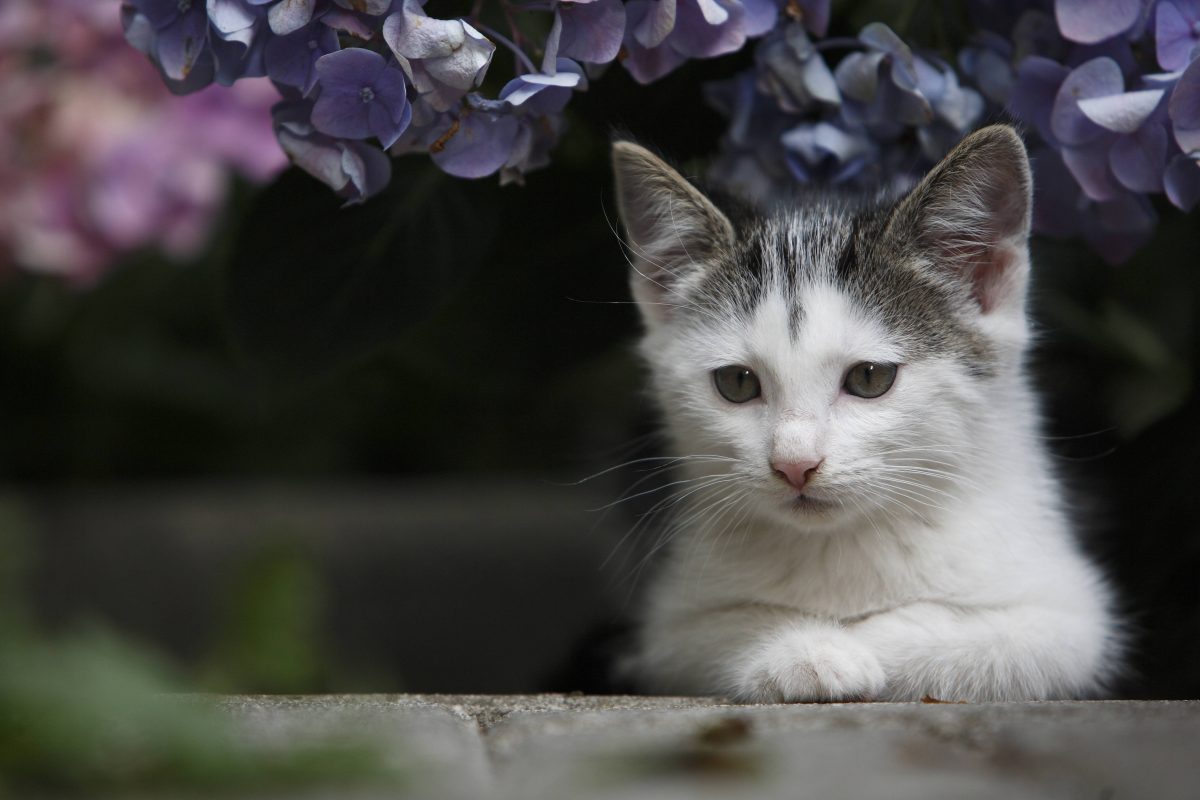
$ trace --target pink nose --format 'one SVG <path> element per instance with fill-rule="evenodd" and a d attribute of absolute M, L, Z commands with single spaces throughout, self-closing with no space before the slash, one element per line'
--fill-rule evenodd
<path fill-rule="evenodd" d="M 812 478 L 823 463 L 823 459 L 815 459 L 790 462 L 773 461 L 771 465 L 776 475 L 781 478 L 798 491 L 802 491 L 806 485 Z"/>

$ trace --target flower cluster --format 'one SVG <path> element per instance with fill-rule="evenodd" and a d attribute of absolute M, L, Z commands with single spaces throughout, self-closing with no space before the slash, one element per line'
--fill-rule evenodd
<path fill-rule="evenodd" d="M 584 90 L 598 67 L 618 59 L 640 83 L 658 79 L 687 60 L 732 52 L 775 26 L 780 0 L 501 0 L 485 9 L 482 0 L 463 18 L 440 18 L 428 13 L 423 0 L 126 0 L 123 15 L 128 42 L 151 57 L 172 89 L 183 94 L 215 82 L 227 85 L 245 76 L 269 76 L 284 97 L 273 113 L 278 140 L 290 159 L 350 202 L 360 202 L 389 183 L 391 153 L 424 152 L 448 174 L 471 178 L 499 174 L 503 182 L 518 181 L 525 172 L 544 165 L 563 128 L 562 112 L 573 92 Z M 513 57 L 514 71 L 505 83 L 488 76 L 499 47 Z M 814 20 L 828 16 L 828 0 L 792 1 L 795 8 L 809 8 Z"/>
<path fill-rule="evenodd" d="M 881 22 L 866 26 L 855 39 L 824 39 L 802 14 L 784 22 L 757 45 L 755 69 L 710 89 L 710 101 L 732 120 L 712 177 L 732 189 L 761 195 L 786 189 L 797 181 L 871 186 L 910 181 L 941 157 L 956 141 L 987 118 L 1007 116 L 1023 123 L 1038 140 L 1033 148 L 1036 177 L 1035 230 L 1052 235 L 1082 237 L 1113 264 L 1126 259 L 1151 237 L 1157 218 L 1147 195 L 1162 193 L 1177 207 L 1187 212 L 1200 201 L 1200 0 L 1019 0 L 1015 2 L 977 0 L 969 5 L 978 32 L 958 55 L 958 69 L 932 54 L 914 52 Z M 826 59 L 830 52 L 842 53 L 835 67 Z"/>
<path fill-rule="evenodd" d="M 148 245 L 160 245 L 170 254 L 188 255 L 200 247 L 225 200 L 231 170 L 255 181 L 268 181 L 287 165 L 272 135 L 268 108 L 279 96 L 267 81 L 248 81 L 231 91 L 204 91 L 181 100 L 171 96 L 142 57 L 123 45 L 118 0 L 42 0 L 0 4 L 0 274 L 14 267 L 59 274 L 77 285 L 91 283 L 119 254 Z"/>
<path fill-rule="evenodd" d="M 977 32 L 952 63 L 940 54 L 915 50 L 883 22 L 869 24 L 854 38 L 827 38 L 830 0 L 498 0 L 458 18 L 435 17 L 421 0 L 124 0 L 123 17 L 127 41 L 151 57 L 167 84 L 179 94 L 252 76 L 267 76 L 284 96 L 273 112 L 275 134 L 289 158 L 350 202 L 360 202 L 389 183 L 391 154 L 423 152 L 448 174 L 470 178 L 499 174 L 502 182 L 519 181 L 526 172 L 546 164 L 563 128 L 563 108 L 608 62 L 618 61 L 640 83 L 656 80 L 688 60 L 734 52 L 758 36 L 753 69 L 707 89 L 708 99 L 732 121 L 711 175 L 732 190 L 763 196 L 799 183 L 907 185 L 982 121 L 1007 115 L 1036 133 L 1037 231 L 1082 236 L 1112 261 L 1123 260 L 1150 236 L 1157 219 L 1147 196 L 1158 192 L 1186 211 L 1200 199 L 1200 0 L 973 0 L 967 5 Z M 492 67 L 499 54 L 513 70 L 499 79 Z"/>
<path fill-rule="evenodd" d="M 985 103 L 977 91 L 960 85 L 953 67 L 934 56 L 917 54 L 883 23 L 871 23 L 854 39 L 817 39 L 825 32 L 802 13 L 780 25 L 758 44 L 755 68 L 727 82 L 710 86 L 709 101 L 732 119 L 721 154 L 713 168 L 713 178 L 733 190 L 761 196 L 788 187 L 792 182 L 873 186 L 896 181 L 902 184 L 943 155 L 956 141 L 980 123 Z M 844 54 L 832 69 L 825 55 L 835 50 Z"/>
<path fill-rule="evenodd" d="M 1007 86 L 1007 95 L 997 94 L 1013 116 L 1035 129 L 1042 143 L 1034 160 L 1040 194 L 1035 221 L 1037 229 L 1053 235 L 1085 237 L 1102 256 L 1114 263 L 1125 260 L 1151 237 L 1158 219 L 1147 195 L 1163 193 L 1172 204 L 1187 212 L 1200 201 L 1200 0 L 1135 0 L 1097 3 L 1080 0 L 1060 0 L 1056 2 L 1014 3 L 991 21 L 992 32 L 1009 37 L 1011 53 L 984 44 L 980 49 L 994 53 L 980 69 Z"/>

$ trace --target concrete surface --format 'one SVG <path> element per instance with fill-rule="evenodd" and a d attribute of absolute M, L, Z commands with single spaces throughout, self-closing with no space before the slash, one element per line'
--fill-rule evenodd
<path fill-rule="evenodd" d="M 402 788 L 381 789 L 379 796 L 530 800 L 576 798 L 888 798 L 892 800 L 946 798 L 1082 798 L 1105 800 L 1128 798 L 1200 798 L 1200 701 L 1138 702 L 1131 701 L 1006 704 L 842 704 L 749 706 L 729 704 L 716 699 L 540 695 L 342 695 L 295 697 L 237 696 L 214 700 L 236 721 L 236 729 L 251 740 L 284 743 L 341 735 L 372 739 L 409 771 Z"/>

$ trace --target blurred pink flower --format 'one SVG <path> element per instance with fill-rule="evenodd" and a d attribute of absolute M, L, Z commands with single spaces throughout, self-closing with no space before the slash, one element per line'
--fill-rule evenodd
<path fill-rule="evenodd" d="M 170 95 L 150 61 L 125 44 L 119 18 L 120 0 L 3 0 L 0 4 L 0 275 L 16 267 L 59 275 L 81 286 L 94 282 L 119 255 L 152 244 L 179 258 L 193 254 L 202 246 L 225 199 L 233 170 L 257 183 L 269 180 L 288 163 L 272 131 L 270 108 L 279 96 L 267 80 L 241 80 L 232 88 L 214 86 L 183 98 Z"/>

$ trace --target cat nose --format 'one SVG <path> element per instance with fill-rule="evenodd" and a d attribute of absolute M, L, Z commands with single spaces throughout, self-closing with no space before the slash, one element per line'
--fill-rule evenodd
<path fill-rule="evenodd" d="M 802 491 L 806 485 L 812 478 L 823 463 L 823 459 L 812 459 L 789 462 L 779 461 L 772 461 L 771 465 L 776 475 L 781 478 L 798 491 Z"/>

